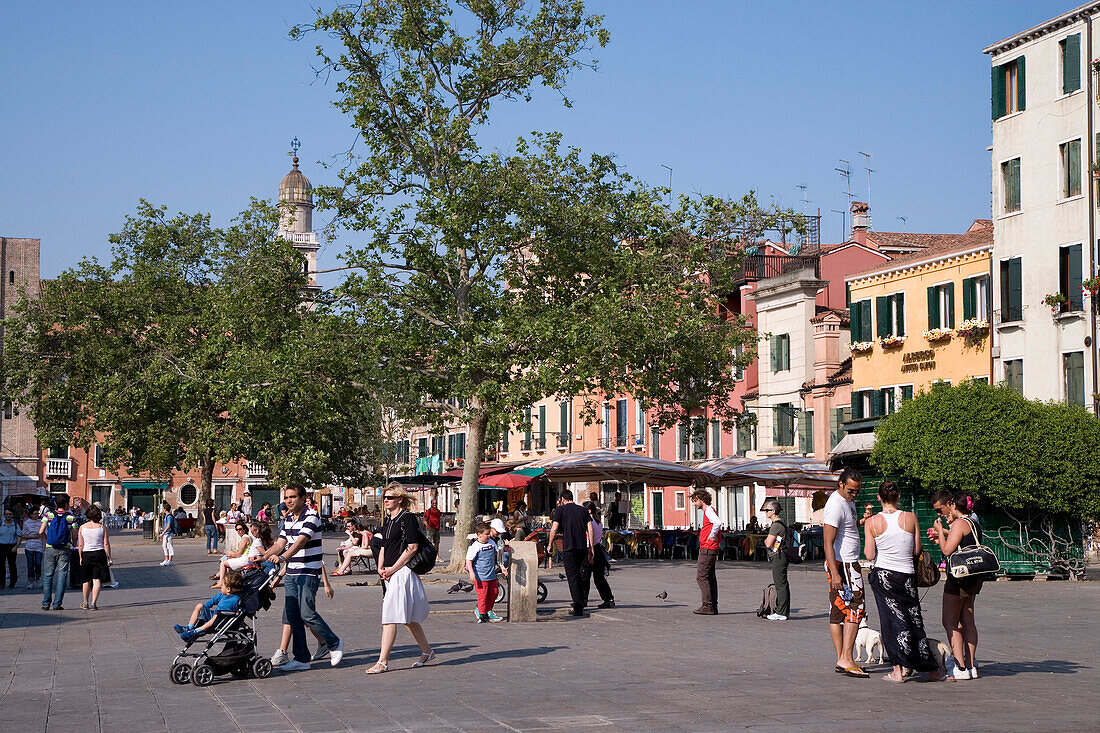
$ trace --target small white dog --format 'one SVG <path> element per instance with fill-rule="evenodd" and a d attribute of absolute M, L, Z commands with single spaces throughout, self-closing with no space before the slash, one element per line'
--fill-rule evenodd
<path fill-rule="evenodd" d="M 880 665 L 883 661 L 883 648 L 880 633 L 868 626 L 865 619 L 860 621 L 855 642 L 855 661 L 860 662 L 862 657 L 866 654 L 866 661 L 871 662 L 877 649 L 878 658 L 877 660 Z"/>

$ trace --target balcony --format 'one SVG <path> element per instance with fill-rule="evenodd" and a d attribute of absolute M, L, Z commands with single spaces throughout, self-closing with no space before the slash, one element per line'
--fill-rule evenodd
<path fill-rule="evenodd" d="M 540 435 L 533 440 L 535 450 L 540 451 L 546 451 L 546 446 L 547 441 L 545 435 Z"/>
<path fill-rule="evenodd" d="M 645 450 L 645 434 L 633 434 L 629 436 L 629 445 L 632 450 L 641 452 Z"/>
<path fill-rule="evenodd" d="M 73 460 L 70 458 L 48 458 L 46 465 L 46 478 L 70 478 L 72 474 Z"/>
<path fill-rule="evenodd" d="M 268 474 L 266 467 L 259 463 L 251 461 L 246 461 L 246 475 L 250 478 L 266 478 Z"/>
<path fill-rule="evenodd" d="M 741 261 L 734 275 L 735 282 L 754 282 L 764 279 L 804 270 L 812 269 L 815 278 L 820 278 L 820 255 L 746 255 Z"/>
<path fill-rule="evenodd" d="M 528 452 L 532 450 L 533 439 L 529 438 L 521 439 L 521 451 Z"/>
<path fill-rule="evenodd" d="M 568 448 L 569 445 L 570 433 L 566 432 L 560 432 L 556 434 L 558 448 Z"/>

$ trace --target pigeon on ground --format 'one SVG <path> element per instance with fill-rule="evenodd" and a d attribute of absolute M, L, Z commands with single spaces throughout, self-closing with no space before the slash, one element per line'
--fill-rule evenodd
<path fill-rule="evenodd" d="M 559 579 L 564 580 L 566 580 L 566 575 L 559 573 L 558 575 Z"/>
<path fill-rule="evenodd" d="M 668 595 L 667 591 L 662 591 L 662 592 L 656 595 L 656 598 L 663 600 L 667 599 Z"/>
<path fill-rule="evenodd" d="M 460 582 L 450 587 L 447 591 L 448 594 L 453 594 L 463 589 L 462 583 Z"/>

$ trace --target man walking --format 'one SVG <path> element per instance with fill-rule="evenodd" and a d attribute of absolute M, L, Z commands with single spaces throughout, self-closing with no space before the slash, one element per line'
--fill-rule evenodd
<path fill-rule="evenodd" d="M 284 603 L 283 623 L 291 627 L 293 658 L 278 668 L 284 671 L 309 670 L 311 658 L 306 639 L 305 627 L 309 626 L 321 641 L 322 645 L 311 659 L 318 660 L 329 654 L 332 667 L 338 665 L 344 653 L 344 642 L 337 637 L 316 610 L 315 599 L 323 567 L 322 524 L 317 512 L 307 508 L 304 486 L 289 483 L 284 490 L 284 502 L 286 506 L 278 538 L 264 555 L 266 559 L 277 559 L 287 562 Z"/>
<path fill-rule="evenodd" d="M 60 494 L 55 499 L 56 509 L 43 515 L 39 533 L 45 543 L 42 573 L 42 585 L 43 589 L 42 610 L 49 610 L 52 604 L 53 610 L 63 610 L 62 602 L 69 581 L 70 561 L 70 551 L 73 545 L 73 525 L 76 519 L 69 510 L 70 498 L 67 494 Z"/>
<path fill-rule="evenodd" d="M 859 624 L 865 616 L 865 601 L 861 568 L 859 564 L 860 542 L 854 502 L 860 488 L 862 478 L 860 472 L 852 468 L 845 468 L 839 476 L 838 490 L 830 496 L 824 508 L 824 528 L 823 535 L 826 558 L 826 577 L 829 584 L 830 614 L 830 633 L 837 657 L 836 670 L 851 677 L 868 678 L 868 674 L 856 664 L 853 658 L 853 648 Z"/>
<path fill-rule="evenodd" d="M 560 530 L 562 536 L 564 564 L 572 602 L 572 615 L 578 617 L 584 615 L 584 610 L 590 590 L 591 566 L 594 556 L 593 530 L 589 513 L 582 507 L 573 502 L 573 493 L 565 488 L 559 497 L 558 504 L 551 517 L 552 523 L 548 538 L 548 552 L 553 552 L 553 543 Z"/>
<path fill-rule="evenodd" d="M 440 538 L 441 512 L 438 508 L 438 502 L 437 498 L 431 498 L 430 507 L 424 513 L 425 523 L 427 530 L 428 538 L 437 549 L 438 554 Z"/>
<path fill-rule="evenodd" d="M 699 489 L 692 493 L 692 502 L 695 509 L 703 511 L 703 518 L 699 536 L 700 545 L 697 566 L 697 581 L 701 594 L 701 606 L 692 612 L 701 615 L 717 615 L 718 590 L 716 576 L 716 564 L 721 536 L 721 520 L 711 504 L 712 499 L 709 490 Z"/>

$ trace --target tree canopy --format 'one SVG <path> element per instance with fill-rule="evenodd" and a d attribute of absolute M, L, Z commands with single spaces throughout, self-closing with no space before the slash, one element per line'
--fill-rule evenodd
<path fill-rule="evenodd" d="M 363 394 L 364 373 L 359 333 L 319 301 L 304 302 L 304 257 L 276 233 L 276 213 L 258 203 L 227 229 L 213 228 L 206 214 L 167 216 L 165 210 L 142 201 L 121 232 L 113 236 L 110 262 L 87 259 L 44 286 L 40 299 L 21 301 L 5 325 L 4 374 L 6 393 L 29 410 L 43 444 L 88 446 L 103 442 L 106 465 L 162 476 L 176 469 L 201 469 L 203 495 L 208 497 L 214 462 L 246 458 L 264 463 L 277 481 L 299 480 L 315 484 L 336 477 L 356 477 L 369 470 L 377 450 L 377 399 Z"/>
<path fill-rule="evenodd" d="M 483 150 L 477 138 L 496 102 L 529 100 L 539 84 L 563 94 L 568 73 L 595 63 L 590 53 L 609 39 L 599 16 L 587 14 L 580 0 L 369 0 L 317 16 L 311 25 L 293 28 L 292 37 L 315 31 L 332 40 L 335 50 L 318 45 L 322 74 L 336 77 L 337 107 L 347 113 L 358 140 L 340 169 L 341 185 L 317 189 L 319 207 L 335 211 L 334 225 L 365 235 L 345 256 L 350 275 L 338 292 L 365 331 L 374 334 L 392 372 L 410 376 L 425 404 L 439 407 L 435 419 L 467 423 L 468 435 L 454 556 L 459 564 L 473 520 L 479 464 L 492 429 L 529 421 L 528 406 L 543 397 L 634 394 L 668 426 L 703 406 L 727 422 L 741 417 L 730 402 L 735 364 L 745 365 L 754 357 L 755 335 L 742 319 L 721 312 L 739 249 L 788 215 L 759 205 L 752 194 L 734 202 L 707 196 L 683 198 L 674 210 L 662 204 L 663 192 L 631 178 L 607 155 L 584 155 L 553 133 L 530 133 L 518 138 L 513 152 Z"/>
<path fill-rule="evenodd" d="M 1028 400 L 1010 387 L 965 382 L 956 386 L 938 385 L 906 402 L 899 411 L 885 419 L 875 430 L 876 442 L 870 461 L 883 472 L 912 478 L 927 490 L 945 489 L 966 492 L 990 505 L 1013 510 L 1024 509 L 1056 514 L 1066 513 L 1085 518 L 1100 518 L 1100 422 L 1082 407 Z"/>

